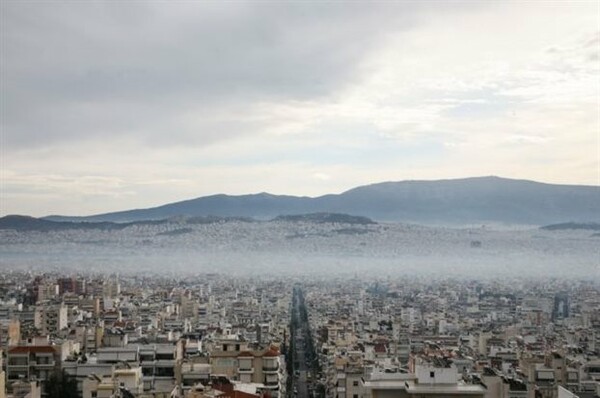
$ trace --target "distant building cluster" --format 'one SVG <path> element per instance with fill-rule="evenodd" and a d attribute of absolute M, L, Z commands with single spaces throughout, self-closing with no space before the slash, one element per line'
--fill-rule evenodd
<path fill-rule="evenodd" d="M 68 387 L 70 396 L 89 398 L 382 398 L 410 397 L 555 398 L 600 396 L 600 290 L 595 282 L 556 280 L 521 281 L 479 280 L 468 281 L 437 278 L 392 279 L 369 276 L 322 280 L 287 277 L 238 277 L 222 274 L 207 274 L 181 280 L 173 277 L 34 275 L 9 271 L 0 280 L 0 343 L 3 354 L 0 381 L 0 397 L 31 398 L 66 396 Z"/>

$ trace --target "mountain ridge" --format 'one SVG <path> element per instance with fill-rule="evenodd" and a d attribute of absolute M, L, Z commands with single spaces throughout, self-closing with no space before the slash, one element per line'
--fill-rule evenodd
<path fill-rule="evenodd" d="M 498 223 L 544 225 L 568 221 L 577 222 L 600 221 L 600 186 L 549 184 L 529 180 L 509 179 L 493 176 L 455 179 L 388 181 L 355 187 L 338 194 L 328 194 L 316 197 L 283 195 L 276 195 L 264 192 L 254 194 L 234 195 L 217 194 L 180 201 L 149 208 L 127 210 L 79 217 L 65 216 L 50 216 L 42 218 L 53 221 L 124 222 L 162 219 L 179 216 L 247 217 L 264 220 L 286 214 L 340 213 L 364 216 L 379 221 L 396 221 L 432 224 Z"/>

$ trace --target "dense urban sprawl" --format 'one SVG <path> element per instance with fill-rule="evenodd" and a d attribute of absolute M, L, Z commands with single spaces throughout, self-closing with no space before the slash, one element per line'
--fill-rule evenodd
<path fill-rule="evenodd" d="M 335 278 L 262 276 L 244 277 L 218 272 L 180 278 L 141 275 L 39 274 L 7 271 L 0 280 L 0 342 L 3 353 L 3 374 L 0 378 L 0 396 L 16 397 L 153 398 L 253 398 L 327 397 L 332 398 L 442 397 L 531 398 L 595 397 L 600 393 L 600 292 L 597 281 L 569 280 L 541 276 L 536 279 L 452 279 L 445 277 L 395 277 L 368 273 Z"/>

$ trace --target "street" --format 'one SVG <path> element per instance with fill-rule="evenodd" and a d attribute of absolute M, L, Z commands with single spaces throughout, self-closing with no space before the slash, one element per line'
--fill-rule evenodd
<path fill-rule="evenodd" d="M 310 329 L 306 317 L 306 313 L 302 311 L 304 306 L 304 301 L 302 293 L 299 288 L 294 288 L 293 299 L 292 319 L 293 317 L 291 336 L 295 339 L 294 343 L 293 362 L 293 393 L 298 398 L 309 398 L 309 385 L 308 374 L 311 369 L 307 361 L 307 342 L 310 337 Z"/>

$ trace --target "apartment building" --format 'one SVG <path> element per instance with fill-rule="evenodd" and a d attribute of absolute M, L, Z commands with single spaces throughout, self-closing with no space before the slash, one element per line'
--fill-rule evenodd
<path fill-rule="evenodd" d="M 282 362 L 280 359 L 280 352 L 273 348 L 269 348 L 261 350 L 248 350 L 246 343 L 234 340 L 230 341 L 221 342 L 221 350 L 214 350 L 210 351 L 210 362 L 214 374 L 222 374 L 232 379 L 245 383 L 258 383 L 263 385 L 265 390 L 269 391 L 272 397 L 278 397 L 284 387 Z"/>
<path fill-rule="evenodd" d="M 97 375 L 93 374 L 89 376 L 83 381 L 82 394 L 82 398 L 102 398 L 125 397 L 129 396 L 133 397 L 142 396 L 143 390 L 142 372 L 140 367 L 136 367 L 122 366 L 123 367 L 114 368 L 109 376 L 105 376 L 101 377 Z"/>
<path fill-rule="evenodd" d="M 56 349 L 52 346 L 18 346 L 9 349 L 7 355 L 6 371 L 8 382 L 16 381 L 20 379 L 46 381 L 55 370 L 60 368 L 60 361 Z"/>
<path fill-rule="evenodd" d="M 456 368 L 436 365 L 432 364 L 426 364 L 422 365 L 417 365 L 415 373 L 380 374 L 362 382 L 368 398 L 432 398 L 436 397 L 475 398 L 484 398 L 486 394 L 486 388 L 482 384 L 476 383 L 466 383 L 459 379 Z"/>
<path fill-rule="evenodd" d="M 56 334 L 68 326 L 68 312 L 67 307 L 63 304 L 43 303 L 43 304 L 36 306 L 36 320 L 39 322 L 36 326 L 42 334 Z"/>
<path fill-rule="evenodd" d="M 6 350 L 10 347 L 18 345 L 20 340 L 20 321 L 17 319 L 12 319 L 8 320 L 2 319 L 0 322 L 0 347 Z"/>

